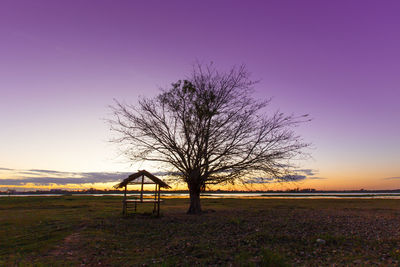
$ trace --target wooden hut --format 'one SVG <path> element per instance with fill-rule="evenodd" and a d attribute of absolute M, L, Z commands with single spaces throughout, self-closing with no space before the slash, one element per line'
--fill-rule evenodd
<path fill-rule="evenodd" d="M 125 215 L 127 214 L 128 204 L 134 204 L 135 212 L 137 209 L 137 203 L 154 203 L 153 213 L 157 213 L 157 216 L 159 216 L 160 208 L 160 201 L 161 203 L 160 194 L 161 188 L 169 188 L 171 187 L 160 179 L 148 172 L 144 170 L 140 170 L 140 171 L 131 175 L 120 183 L 114 186 L 114 187 L 118 189 L 120 188 L 124 188 L 123 209 L 123 214 Z M 127 196 L 127 185 L 140 185 L 140 193 L 139 197 L 128 199 Z M 143 198 L 144 185 L 155 185 L 154 198 Z"/>

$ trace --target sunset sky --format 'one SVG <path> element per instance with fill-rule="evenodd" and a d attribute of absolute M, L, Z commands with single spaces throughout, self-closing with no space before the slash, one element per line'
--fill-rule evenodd
<path fill-rule="evenodd" d="M 396 189 L 400 187 L 400 1 L 320 1 L 286 1 L 97 1 L 4 1 L 0 3 L 0 190 L 32 188 L 68 188 L 75 189 L 91 187 L 108 188 L 131 172 L 144 168 L 153 173 L 163 171 L 144 164 L 131 164 L 118 155 L 117 146 L 108 142 L 112 135 L 105 120 L 110 117 L 108 105 L 113 104 L 114 98 L 127 103 L 135 103 L 139 97 L 152 97 L 175 81 L 186 77 L 196 61 L 204 63 L 214 62 L 218 69 L 226 70 L 234 65 L 245 64 L 253 79 L 260 81 L 255 89 L 257 98 L 273 98 L 271 110 L 279 109 L 288 114 L 310 114 L 314 121 L 295 129 L 306 141 L 312 143 L 312 159 L 300 163 L 299 170 L 306 177 L 296 185 L 266 184 L 265 189 L 297 188 L 336 189 Z"/>

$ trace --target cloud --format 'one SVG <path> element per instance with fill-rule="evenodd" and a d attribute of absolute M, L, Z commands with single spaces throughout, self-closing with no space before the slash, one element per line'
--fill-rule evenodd
<path fill-rule="evenodd" d="M 318 180 L 324 180 L 328 178 L 323 177 L 317 177 L 311 176 L 313 177 L 307 177 L 307 179 Z"/>
<path fill-rule="evenodd" d="M 307 178 L 307 176 L 303 175 L 286 175 L 278 178 L 280 179 L 278 180 L 287 181 L 298 181 L 303 180 Z"/>
<path fill-rule="evenodd" d="M 382 179 L 386 180 L 393 180 L 400 179 L 400 177 L 389 177 L 385 178 Z"/>
<path fill-rule="evenodd" d="M 246 180 L 244 183 L 249 184 L 264 184 L 271 183 L 295 181 L 299 181 L 303 180 L 307 178 L 307 176 L 301 175 L 287 175 L 280 177 L 276 178 L 264 177 L 258 177 L 247 179 Z"/>
<path fill-rule="evenodd" d="M 55 171 L 53 170 L 49 170 L 33 169 L 29 169 L 31 170 L 27 170 L 27 172 L 36 173 L 47 173 L 58 174 L 62 174 L 66 172 Z"/>
<path fill-rule="evenodd" d="M 316 170 L 310 169 L 296 169 L 295 172 L 301 173 L 306 175 L 308 176 L 312 176 L 318 173 Z"/>
<path fill-rule="evenodd" d="M 158 172 L 152 173 L 153 175 L 158 176 L 179 176 L 183 174 L 180 172 L 175 172 L 171 171 L 169 172 Z"/>
<path fill-rule="evenodd" d="M 6 168 L 1 168 L 0 166 L 0 172 L 1 170 L 10 171 L 14 171 L 14 169 Z"/>
<path fill-rule="evenodd" d="M 45 185 L 54 184 L 62 185 L 71 184 L 88 184 L 113 182 L 117 182 L 129 176 L 132 173 L 122 172 L 65 172 L 50 170 L 41 170 L 37 169 L 25 170 L 16 170 L 5 168 L 1 168 L 1 170 L 14 172 L 13 177 L 17 176 L 19 178 L 14 178 L 0 179 L 0 185 L 23 185 L 32 183 L 33 184 L 47 186 Z"/>
<path fill-rule="evenodd" d="M 114 182 L 116 183 L 128 177 L 133 172 L 66 172 L 51 170 L 36 169 L 22 170 L 18 170 L 6 168 L 0 168 L 0 171 L 14 172 L 14 176 L 18 176 L 18 178 L 14 178 L 0 179 L 0 185 L 15 185 L 22 186 L 28 184 L 34 184 L 40 186 L 46 186 L 52 184 L 62 185 L 73 184 L 86 184 L 103 183 Z M 176 172 L 157 172 L 153 175 L 160 176 L 180 175 Z"/>
<path fill-rule="evenodd" d="M 127 177 L 131 173 L 103 173 L 97 172 L 99 173 L 80 173 L 78 178 L 71 177 L 67 174 L 63 177 L 42 176 L 30 177 L 15 178 L 9 179 L 0 179 L 0 185 L 23 185 L 31 183 L 38 185 L 43 185 L 43 186 L 51 184 L 65 185 L 70 184 L 88 184 L 113 182 L 117 182 Z"/>
<path fill-rule="evenodd" d="M 313 180 L 323 180 L 328 179 L 324 177 L 314 176 L 315 175 L 319 173 L 318 170 L 310 169 L 297 169 L 294 171 L 298 174 L 299 178 L 298 180 L 302 180 L 306 179 Z M 304 174 L 303 175 L 299 175 L 302 174 Z M 301 176 L 302 176 L 304 177 L 302 178 Z"/>
<path fill-rule="evenodd" d="M 19 178 L 14 178 L 0 179 L 0 185 L 7 185 L 11 186 L 14 185 L 22 186 L 28 184 L 34 184 L 40 186 L 47 186 L 51 184 L 63 185 L 74 184 L 84 184 L 107 183 L 116 183 L 128 177 L 133 172 L 65 172 L 52 170 L 38 169 L 18 170 L 7 168 L 0 168 L 0 171 L 11 172 L 13 173 L 13 177 L 17 176 Z M 268 177 L 256 177 L 248 179 L 244 182 L 247 184 L 264 184 L 291 181 L 301 181 L 307 179 L 317 180 L 318 179 L 325 179 L 327 178 L 313 176 L 317 171 L 310 169 L 298 169 L 295 174 L 283 176 L 278 178 Z M 160 172 L 154 172 L 155 176 L 163 177 L 164 176 L 178 176 L 182 174 L 178 172 Z M 385 178 L 388 179 L 400 179 L 400 177 Z"/>
<path fill-rule="evenodd" d="M 246 181 L 244 181 L 244 183 L 249 184 L 259 184 L 274 183 L 275 181 L 276 180 L 272 178 L 258 177 L 253 177 L 255 178 L 246 179 Z"/>

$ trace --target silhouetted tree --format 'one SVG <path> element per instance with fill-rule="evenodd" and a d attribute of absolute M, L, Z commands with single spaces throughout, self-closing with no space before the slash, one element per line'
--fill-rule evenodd
<path fill-rule="evenodd" d="M 126 155 L 133 160 L 144 160 L 165 163 L 175 169 L 179 179 L 187 184 L 190 194 L 189 214 L 201 213 L 200 194 L 209 185 L 224 183 L 233 183 L 237 181 L 263 183 L 275 179 L 285 181 L 296 179 L 289 161 L 298 157 L 307 145 L 292 130 L 293 126 L 305 121 L 307 115 L 297 117 L 277 112 L 270 114 L 264 113 L 269 100 L 260 101 L 253 98 L 252 94 L 255 83 L 250 79 L 245 67 L 233 68 L 228 72 L 222 74 L 211 65 L 204 67 L 196 65 L 188 79 L 178 81 L 155 97 L 140 99 L 137 105 L 123 104 L 117 101 L 112 107 L 115 117 L 110 120 L 112 129 L 118 133 L 118 137 L 114 141 L 124 146 Z"/>

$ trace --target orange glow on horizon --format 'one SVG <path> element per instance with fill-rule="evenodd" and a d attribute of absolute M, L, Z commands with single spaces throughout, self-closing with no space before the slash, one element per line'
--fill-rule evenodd
<path fill-rule="evenodd" d="M 207 187 L 207 190 L 212 190 L 241 191 L 255 191 L 278 190 L 308 189 L 325 190 L 358 190 L 362 189 L 369 190 L 381 190 L 400 189 L 400 179 L 374 179 L 352 178 L 334 178 L 330 179 L 319 179 L 315 180 L 309 179 L 297 182 L 288 182 L 263 184 L 227 185 L 215 185 Z M 91 189 L 108 190 L 116 190 L 112 187 L 117 183 L 99 183 L 77 184 L 71 184 L 61 185 L 57 184 L 41 185 L 29 183 L 22 185 L 1 185 L 0 190 L 14 189 L 18 191 L 24 190 L 41 190 L 62 189 L 74 191 Z M 187 190 L 187 186 L 183 184 L 171 184 L 172 189 L 163 189 L 163 191 Z M 153 186 L 147 185 L 144 190 L 150 191 L 153 190 Z M 136 190 L 135 186 L 129 186 L 128 190 Z"/>
<path fill-rule="evenodd" d="M 387 190 L 400 189 L 400 180 L 395 169 L 388 169 L 383 172 L 369 168 L 365 168 L 362 172 L 354 168 L 350 169 L 330 170 L 329 174 L 322 172 L 309 176 L 306 179 L 296 182 L 267 183 L 263 184 L 242 184 L 238 183 L 234 185 L 226 184 L 208 186 L 207 190 L 246 191 L 287 190 L 292 190 L 297 188 L 302 189 L 329 190 L 358 190 L 362 189 L 369 190 Z M 51 183 L 47 184 L 31 183 L 19 184 L 19 181 L 24 182 L 20 177 L 24 170 L 20 171 L 15 171 L 10 169 L 0 171 L 0 181 L 8 179 L 16 181 L 16 183 L 0 185 L 0 190 L 5 191 L 8 189 L 14 189 L 19 191 L 34 190 L 40 190 L 63 189 L 74 191 L 81 190 L 86 190 L 92 188 L 102 190 L 114 190 L 113 186 L 120 181 L 102 183 L 98 182 L 92 183 L 75 183 L 63 184 Z M 177 190 L 187 190 L 187 186 L 182 183 L 169 183 L 172 188 L 164 191 Z M 50 177 L 56 177 L 62 180 L 62 177 L 55 174 Z M 33 176 L 35 179 L 40 180 L 41 176 Z M 148 191 L 153 190 L 152 186 L 148 186 Z M 48 175 L 52 175 L 50 171 Z"/>

